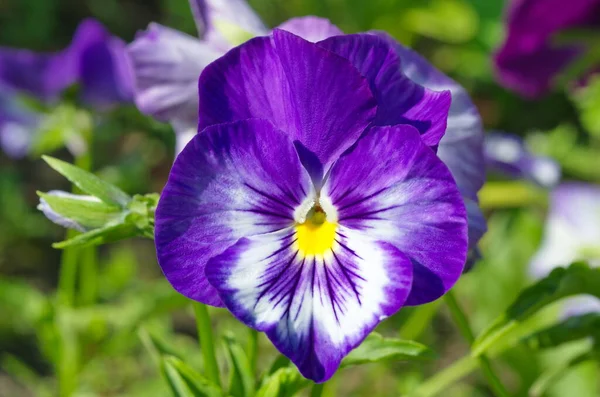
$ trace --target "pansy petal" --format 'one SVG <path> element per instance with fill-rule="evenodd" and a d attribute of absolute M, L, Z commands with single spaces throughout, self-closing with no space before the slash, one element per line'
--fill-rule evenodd
<path fill-rule="evenodd" d="M 138 107 L 142 112 L 149 114 L 163 121 L 169 121 L 175 119 L 187 120 L 191 123 L 197 123 L 198 111 L 198 78 L 204 67 L 223 54 L 196 39 L 173 29 L 152 23 L 147 30 L 139 34 L 128 48 L 136 80 L 137 91 L 135 100 Z"/>
<path fill-rule="evenodd" d="M 125 42 L 115 37 L 107 37 L 104 41 L 96 43 L 87 48 L 81 55 L 80 64 L 80 74 L 83 100 L 97 107 L 104 107 L 123 102 L 133 101 L 134 81 L 132 66 L 126 48 Z"/>
<path fill-rule="evenodd" d="M 55 53 L 38 53 L 24 49 L 15 49 L 2 47 L 0 51 L 0 83 L 18 90 L 22 90 L 43 100 L 55 99 L 60 93 L 64 89 L 75 82 L 77 78 L 77 72 L 75 66 L 70 60 L 69 55 L 63 52 Z"/>
<path fill-rule="evenodd" d="M 288 32 L 276 29 L 273 33 L 273 38 L 266 37 L 256 38 L 232 50 L 206 68 L 200 78 L 200 129 L 208 125 L 254 117 L 269 119 L 278 128 L 288 133 L 291 140 L 297 140 L 320 161 L 325 169 L 345 150 L 355 142 L 372 120 L 376 112 L 376 102 L 365 79 L 346 59 Z"/>
<path fill-rule="evenodd" d="M 233 26 L 253 35 L 258 36 L 267 34 L 268 30 L 264 25 L 259 17 L 252 9 L 245 0 L 190 0 L 190 5 L 197 24 L 198 31 L 203 40 L 215 48 L 225 51 L 232 47 L 225 36 L 222 34 L 221 29 L 225 29 L 229 26 Z"/>
<path fill-rule="evenodd" d="M 557 162 L 548 157 L 535 155 L 528 150 L 525 143 L 522 138 L 516 135 L 496 131 L 486 133 L 485 142 L 485 153 L 486 167 L 489 172 L 502 174 L 515 179 L 527 179 L 543 187 L 549 188 L 554 186 L 559 182 L 561 175 L 560 167 Z"/>
<path fill-rule="evenodd" d="M 219 293 L 228 309 L 249 326 L 265 332 L 277 348 L 294 362 L 304 376 L 316 382 L 324 382 L 332 376 L 344 356 L 364 339 L 382 319 L 395 313 L 403 304 L 410 290 L 412 266 L 408 258 L 390 244 L 365 238 L 363 234 L 354 230 L 338 227 L 335 245 L 323 255 L 304 256 L 297 248 L 294 228 L 251 239 L 243 239 L 220 255 L 210 260 L 206 268 L 207 277 Z"/>
<path fill-rule="evenodd" d="M 333 167 L 321 195 L 329 200 L 336 209 L 339 224 L 352 229 L 360 230 L 371 237 L 389 242 L 410 258 L 413 265 L 413 286 L 406 304 L 417 305 L 437 299 L 453 286 L 461 274 L 466 261 L 468 244 L 466 212 L 461 196 L 448 169 L 422 141 L 416 129 L 405 124 L 393 127 L 375 127 L 351 150 L 340 158 Z"/>
<path fill-rule="evenodd" d="M 293 18 L 288 20 L 279 26 L 278 28 L 292 33 L 314 43 L 333 36 L 343 35 L 343 32 L 336 26 L 331 23 L 328 19 L 312 16 Z"/>
<path fill-rule="evenodd" d="M 167 184 L 162 193 L 156 212 L 156 227 L 155 238 L 159 263 L 164 273 L 175 289 L 190 298 L 210 305 L 221 305 L 220 298 L 205 278 L 204 269 L 207 261 L 233 244 L 240 238 L 272 232 L 294 224 L 294 211 L 311 191 L 310 179 L 301 165 L 293 145 L 284 134 L 276 130 L 269 122 L 261 120 L 247 120 L 212 127 L 195 136 L 176 159 Z"/>
<path fill-rule="evenodd" d="M 419 130 L 425 143 L 430 146 L 437 146 L 446 130 L 446 124 L 451 101 L 450 91 L 432 91 L 406 77 L 401 68 L 401 61 L 388 41 L 372 34 L 354 34 L 329 38 L 318 44 L 349 60 L 367 79 L 378 104 L 377 115 L 374 121 L 374 125 L 385 125 L 408 124 L 413 126 Z"/>

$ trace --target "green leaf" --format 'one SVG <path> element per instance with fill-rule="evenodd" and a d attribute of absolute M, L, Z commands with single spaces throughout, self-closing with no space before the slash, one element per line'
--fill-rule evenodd
<path fill-rule="evenodd" d="M 515 332 L 524 321 L 549 304 L 566 297 L 581 294 L 589 294 L 600 298 L 600 268 L 593 269 L 583 263 L 575 263 L 566 268 L 558 268 L 532 286 L 524 290 L 510 307 L 487 329 L 477 337 L 472 347 L 472 355 L 477 356 L 483 353 L 500 340 Z"/>
<path fill-rule="evenodd" d="M 171 356 L 163 357 L 162 363 L 165 375 L 175 397 L 222 397 L 223 395 L 220 389 L 215 385 L 178 358 Z"/>
<path fill-rule="evenodd" d="M 540 397 L 544 395 L 549 388 L 571 370 L 580 364 L 595 358 L 592 352 L 586 352 L 565 362 L 560 363 L 541 374 L 539 378 L 533 383 L 529 390 L 528 397 Z"/>
<path fill-rule="evenodd" d="M 80 225 L 85 229 L 93 229 L 100 228 L 119 220 L 123 217 L 122 210 L 120 207 L 107 204 L 91 196 L 71 195 L 65 196 L 54 194 L 51 192 L 47 193 L 37 192 L 38 196 L 45 201 L 54 212 L 63 217 L 73 221 Z"/>
<path fill-rule="evenodd" d="M 557 324 L 534 333 L 526 337 L 523 341 L 531 347 L 535 349 L 541 349 L 555 347 L 562 344 L 588 337 L 600 338 L 600 313 L 591 313 L 582 315 L 571 317 Z"/>
<path fill-rule="evenodd" d="M 600 137 L 600 77 L 596 76 L 591 76 L 587 84 L 575 92 L 572 97 L 579 111 L 581 123 L 590 134 Z"/>
<path fill-rule="evenodd" d="M 235 397 L 250 397 L 254 395 L 255 387 L 255 382 L 254 377 L 249 360 L 244 350 L 231 334 L 226 334 L 224 337 L 224 343 L 230 370 L 229 390 L 229 394 Z"/>
<path fill-rule="evenodd" d="M 256 397 L 289 397 L 293 396 L 301 390 L 311 384 L 311 382 L 301 376 L 295 368 L 287 367 L 277 369 L 273 374 L 272 374 L 265 378 L 260 388 L 257 392 Z"/>
<path fill-rule="evenodd" d="M 83 170 L 69 163 L 47 156 L 42 156 L 45 161 L 54 169 L 83 191 L 101 200 L 107 204 L 115 205 L 120 207 L 124 207 L 131 201 L 131 197 L 115 186 L 104 181 L 93 174 Z"/>
<path fill-rule="evenodd" d="M 385 338 L 374 332 L 365 339 L 361 345 L 352 351 L 342 362 L 341 366 L 344 367 L 388 360 L 403 361 L 417 361 L 428 360 L 436 358 L 436 354 L 428 347 L 419 343 L 412 341 L 393 338 Z"/>
<path fill-rule="evenodd" d="M 63 249 L 77 246 L 82 247 L 99 245 L 137 236 L 139 235 L 139 232 L 135 225 L 129 224 L 119 224 L 115 225 L 109 225 L 105 227 L 92 230 L 88 232 L 80 234 L 70 239 L 60 242 L 52 244 L 52 247 L 59 249 Z"/>

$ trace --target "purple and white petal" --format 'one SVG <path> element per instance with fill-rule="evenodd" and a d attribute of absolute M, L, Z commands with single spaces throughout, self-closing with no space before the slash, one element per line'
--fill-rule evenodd
<path fill-rule="evenodd" d="M 190 0 L 190 5 L 195 18 L 199 34 L 205 42 L 214 48 L 219 49 L 224 52 L 231 48 L 231 44 L 220 30 L 228 26 L 232 26 L 242 30 L 255 36 L 260 36 L 268 34 L 268 30 L 264 25 L 259 17 L 252 9 L 245 0 Z"/>
<path fill-rule="evenodd" d="M 336 241 L 333 247 L 322 255 L 303 255 L 297 248 L 294 228 L 251 239 L 242 239 L 222 254 L 210 260 L 206 268 L 207 277 L 219 293 L 228 309 L 249 326 L 265 332 L 277 348 L 294 362 L 303 376 L 320 383 L 329 379 L 340 365 L 341 360 L 369 334 L 381 320 L 397 312 L 403 304 L 410 290 L 412 266 L 408 258 L 388 243 L 368 239 L 365 233 L 340 226 L 336 232 Z"/>
<path fill-rule="evenodd" d="M 135 40 L 128 46 L 128 50 L 136 79 L 136 91 L 135 100 L 139 109 L 143 112 L 151 115 L 162 121 L 183 120 L 196 124 L 198 117 L 198 78 L 203 69 L 211 62 L 219 57 L 222 53 L 193 37 L 170 28 L 152 22 L 146 31 L 139 33 Z"/>
<path fill-rule="evenodd" d="M 210 258 L 222 252 L 241 238 L 272 232 L 292 226 L 294 222 L 294 211 L 311 192 L 312 186 L 308 175 L 301 165 L 293 145 L 283 133 L 275 129 L 269 122 L 262 120 L 246 120 L 211 127 L 196 135 L 175 160 L 168 182 L 162 193 L 156 212 L 156 225 L 155 238 L 159 263 L 165 275 L 175 289 L 187 297 L 210 305 L 221 306 L 221 300 L 215 290 L 207 281 L 204 274 L 205 265 Z"/>
<path fill-rule="evenodd" d="M 446 131 L 448 113 L 451 103 L 451 96 L 448 90 L 433 91 L 411 80 L 402 72 L 400 60 L 389 40 L 370 34 L 355 34 L 333 37 L 317 44 L 349 60 L 367 79 L 378 104 L 377 113 L 374 124 L 379 126 L 402 124 L 409 124 L 418 129 L 427 145 L 433 147 L 437 146 Z"/>
<path fill-rule="evenodd" d="M 578 316 L 591 313 L 600 313 L 600 299 L 594 296 L 590 295 L 582 295 L 566 299 L 563 303 L 564 307 L 562 314 L 562 318 L 566 318 L 574 316 Z"/>
<path fill-rule="evenodd" d="M 67 217 L 55 211 L 44 198 L 41 198 L 37 207 L 38 210 L 42 211 L 47 218 L 54 223 L 63 227 L 76 230 L 80 232 L 84 232 L 89 230 L 88 228 L 74 220 Z M 47 193 L 49 195 L 67 198 L 74 200 L 97 202 L 101 202 L 101 200 L 93 196 L 74 194 L 62 191 L 54 190 Z"/>
<path fill-rule="evenodd" d="M 276 127 L 286 132 L 292 141 L 297 141 L 320 162 L 324 171 L 345 150 L 355 142 L 376 115 L 376 102 L 372 95 L 367 81 L 349 61 L 331 52 L 288 32 L 276 29 L 271 37 L 255 38 L 229 52 L 206 68 L 200 78 L 200 128 L 210 125 L 250 118 L 261 118 L 270 120 Z"/>
<path fill-rule="evenodd" d="M 501 132 L 489 132 L 485 138 L 485 149 L 486 167 L 488 171 L 505 175 L 514 178 L 522 178 L 534 182 L 543 187 L 550 188 L 554 186 L 560 181 L 561 173 L 560 167 L 557 162 L 548 157 L 533 155 L 527 148 L 524 141 L 518 136 Z"/>
<path fill-rule="evenodd" d="M 321 194 L 326 199 L 335 207 L 339 224 L 351 229 L 362 231 L 373 238 L 391 243 L 410 259 L 413 265 L 413 286 L 407 301 L 409 305 L 421 304 L 437 299 L 453 286 L 462 273 L 466 261 L 468 244 L 466 210 L 453 178 L 448 169 L 422 141 L 416 129 L 406 124 L 392 127 L 375 127 L 335 164 Z"/>
<path fill-rule="evenodd" d="M 303 17 L 299 17 L 290 19 L 278 26 L 278 29 L 288 31 L 309 41 L 315 43 L 333 36 L 343 35 L 343 32 L 336 26 L 327 19 L 313 16 L 307 16 Z"/>
<path fill-rule="evenodd" d="M 34 135 L 42 121 L 42 115 L 28 110 L 21 102 L 16 92 L 8 87 L 0 86 L 0 148 L 9 156 L 13 158 L 20 158 L 25 156 L 28 152 Z"/>

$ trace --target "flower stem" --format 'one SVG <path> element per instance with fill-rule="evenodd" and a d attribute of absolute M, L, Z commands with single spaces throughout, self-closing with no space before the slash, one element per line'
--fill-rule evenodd
<path fill-rule="evenodd" d="M 200 303 L 194 302 L 193 306 L 195 314 L 199 340 L 204 362 L 204 366 L 207 378 L 220 387 L 219 367 L 217 363 L 212 330 L 210 318 L 207 306 Z"/>
<path fill-rule="evenodd" d="M 411 340 L 417 340 L 421 335 L 437 312 L 441 301 L 438 300 L 433 302 L 423 305 L 414 308 L 414 312 L 410 316 L 401 328 L 399 334 L 402 339 Z"/>
<path fill-rule="evenodd" d="M 445 301 L 455 322 L 461 333 L 470 345 L 474 342 L 475 337 L 471 329 L 466 316 L 455 297 L 452 290 L 449 290 L 445 296 Z M 491 363 L 486 355 L 482 354 L 477 359 L 484 375 L 495 395 L 499 397 L 509 397 L 510 395 L 503 385 L 499 378 L 495 373 L 491 364 Z"/>
<path fill-rule="evenodd" d="M 256 373 L 258 358 L 258 331 L 250 328 L 248 338 L 248 346 L 247 348 L 250 367 L 254 374 Z"/>
<path fill-rule="evenodd" d="M 310 397 L 320 397 L 322 396 L 325 385 L 324 383 L 319 383 L 321 384 L 314 384 L 311 390 Z"/>

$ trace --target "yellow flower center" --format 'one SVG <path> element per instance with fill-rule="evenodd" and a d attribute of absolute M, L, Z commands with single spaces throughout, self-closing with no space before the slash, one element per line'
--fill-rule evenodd
<path fill-rule="evenodd" d="M 313 256 L 324 255 L 326 252 L 334 247 L 337 224 L 327 221 L 325 212 L 318 206 L 316 206 L 308 212 L 305 222 L 296 225 L 296 247 L 302 256 Z"/>

